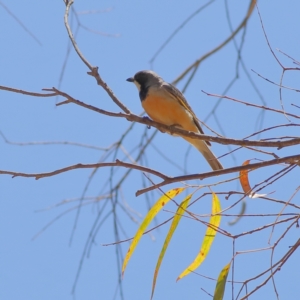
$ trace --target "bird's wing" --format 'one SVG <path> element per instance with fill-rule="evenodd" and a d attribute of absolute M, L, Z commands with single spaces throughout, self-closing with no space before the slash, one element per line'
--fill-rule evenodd
<path fill-rule="evenodd" d="M 193 119 L 194 122 L 198 129 L 201 134 L 204 134 L 204 132 L 195 114 L 190 106 L 182 93 L 174 86 L 172 84 L 164 83 L 162 87 L 167 90 L 168 93 L 172 94 L 185 109 L 192 115 Z M 204 141 L 209 145 L 211 145 L 209 141 Z"/>

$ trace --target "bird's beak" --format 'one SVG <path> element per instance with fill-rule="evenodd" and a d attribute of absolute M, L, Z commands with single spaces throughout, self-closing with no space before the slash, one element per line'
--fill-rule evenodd
<path fill-rule="evenodd" d="M 134 78 L 132 77 L 129 78 L 125 80 L 129 82 L 134 82 Z"/>

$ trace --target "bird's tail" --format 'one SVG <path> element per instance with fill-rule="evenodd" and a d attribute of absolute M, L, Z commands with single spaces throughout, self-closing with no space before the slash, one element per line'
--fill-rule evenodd
<path fill-rule="evenodd" d="M 189 137 L 184 137 L 184 139 L 188 141 L 191 144 L 199 151 L 200 151 L 213 170 L 219 170 L 223 169 L 223 166 L 222 165 L 210 149 L 209 147 L 205 142 L 205 141 L 195 139 L 187 138 Z"/>

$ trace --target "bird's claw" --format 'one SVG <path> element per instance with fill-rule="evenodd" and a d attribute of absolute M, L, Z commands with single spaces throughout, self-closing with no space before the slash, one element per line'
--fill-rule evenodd
<path fill-rule="evenodd" d="M 147 116 L 143 116 L 143 119 L 148 120 L 152 120 Z M 148 129 L 151 129 L 151 126 L 150 125 L 146 125 Z"/>

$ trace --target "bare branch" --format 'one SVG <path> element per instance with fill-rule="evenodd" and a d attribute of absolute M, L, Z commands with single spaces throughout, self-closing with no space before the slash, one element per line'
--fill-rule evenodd
<path fill-rule="evenodd" d="M 150 173 L 164 179 L 171 178 L 155 170 L 134 164 L 127 163 L 116 160 L 116 162 L 105 163 L 85 164 L 78 164 L 67 167 L 50 172 L 44 173 L 31 174 L 27 173 L 16 172 L 0 170 L 0 174 L 12 175 L 14 179 L 14 177 L 29 177 L 34 178 L 37 180 L 41 178 L 49 177 L 57 175 L 71 170 L 80 169 L 90 169 L 115 166 L 119 166 L 131 169 L 141 170 L 139 171 Z"/>
<path fill-rule="evenodd" d="M 213 171 L 205 173 L 197 174 L 193 174 L 175 177 L 166 179 L 160 183 L 154 185 L 136 192 L 136 196 L 138 196 L 145 193 L 155 189 L 166 185 L 172 183 L 184 181 L 198 179 L 203 180 L 203 179 L 221 175 L 238 172 L 243 170 L 247 170 L 256 169 L 273 165 L 276 165 L 282 163 L 297 164 L 300 159 L 300 155 L 293 155 L 295 156 L 290 156 L 282 158 L 275 159 L 259 163 L 250 164 L 248 165 L 229 168 L 221 170 Z"/>
<path fill-rule="evenodd" d="M 250 3 L 248 10 L 245 17 L 241 23 L 231 35 L 224 41 L 219 45 L 213 49 L 202 56 L 192 64 L 181 74 L 173 81 L 173 84 L 176 84 L 184 78 L 192 69 L 197 68 L 203 60 L 220 50 L 222 48 L 235 37 L 238 32 L 245 26 L 246 26 L 248 20 L 252 13 L 256 3 L 256 0 L 251 0 Z"/>
<path fill-rule="evenodd" d="M 288 140 L 284 141 L 259 141 L 239 140 L 227 138 L 210 136 L 187 131 L 177 127 L 173 126 L 169 126 L 153 121 L 148 118 L 144 118 L 134 114 L 130 113 L 116 113 L 107 111 L 85 103 L 81 101 L 75 99 L 66 93 L 60 91 L 53 87 L 52 89 L 42 89 L 48 91 L 55 91 L 51 94 L 46 94 L 49 96 L 47 97 L 61 95 L 69 100 L 56 104 L 59 105 L 73 103 L 104 115 L 121 118 L 125 118 L 129 121 L 136 122 L 157 128 L 158 129 L 163 132 L 167 132 L 171 134 L 177 134 L 181 136 L 185 136 L 196 139 L 209 141 L 214 142 L 221 144 L 228 145 L 228 144 L 242 146 L 272 147 L 276 147 L 280 149 L 286 147 L 300 144 L 300 138 L 292 138 Z M 22 91 L 27 95 L 36 96 L 41 96 L 37 93 L 27 92 Z M 19 90 L 3 87 L 1 88 L 12 92 L 18 92 Z M 227 99 L 233 100 L 231 97 Z M 292 115 L 296 118 L 298 116 Z M 226 96 L 223 97 L 227 98 Z"/>
<path fill-rule="evenodd" d="M 5 90 L 11 92 L 18 93 L 31 96 L 40 97 L 52 97 L 58 95 L 54 92 L 55 93 L 46 93 L 48 94 L 43 93 L 39 93 L 26 91 L 18 89 L 8 87 L 4 86 L 0 86 L 0 90 Z"/>
<path fill-rule="evenodd" d="M 208 96 L 209 96 L 226 99 L 243 104 L 247 105 L 245 106 L 249 106 L 253 107 L 270 111 L 286 115 L 299 119 L 300 119 L 300 116 L 289 113 L 286 113 L 285 111 L 267 107 L 266 106 L 258 105 L 240 100 L 227 96 L 223 95 L 213 94 L 206 92 L 204 90 L 200 90 L 204 93 Z"/>
<path fill-rule="evenodd" d="M 42 44 L 38 38 L 22 23 L 20 19 L 13 14 L 8 8 L 8 7 L 3 4 L 1 0 L 0 2 L 0 5 L 4 8 L 9 15 L 14 18 L 17 23 L 34 39 L 41 47 L 42 45 Z"/>
<path fill-rule="evenodd" d="M 113 92 L 105 82 L 103 81 L 98 72 L 98 67 L 95 67 L 91 65 L 81 52 L 75 40 L 72 32 L 68 22 L 69 11 L 72 4 L 73 4 L 74 0 L 71 0 L 67 2 L 65 14 L 64 19 L 65 25 L 70 39 L 72 43 L 75 50 L 80 58 L 89 69 L 92 72 L 88 72 L 88 76 L 89 75 L 93 76 L 96 80 L 98 85 L 100 85 L 108 94 L 113 101 L 126 113 L 130 113 L 129 109 L 115 96 Z"/>

